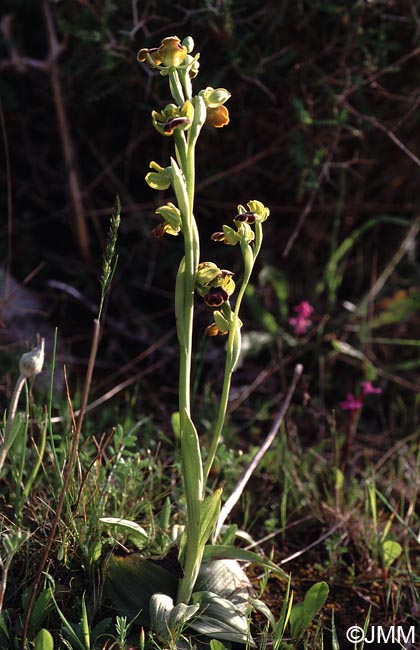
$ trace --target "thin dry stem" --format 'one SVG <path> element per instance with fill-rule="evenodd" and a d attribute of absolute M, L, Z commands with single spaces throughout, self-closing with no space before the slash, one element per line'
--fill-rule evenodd
<path fill-rule="evenodd" d="M 60 77 L 60 73 L 57 61 L 58 56 L 51 56 L 51 63 L 49 67 L 50 79 L 59 128 L 59 134 L 61 139 L 63 155 L 68 175 L 68 181 L 70 198 L 75 217 L 77 238 L 81 254 L 85 260 L 90 260 L 89 237 L 84 214 L 81 185 L 75 162 L 75 154 L 68 117 L 65 105 L 62 87 Z M 44 1 L 43 6 L 49 42 L 50 51 L 51 55 L 59 51 L 59 46 L 55 29 L 51 8 L 48 2 Z"/>
<path fill-rule="evenodd" d="M 72 407 L 66 375 L 65 380 L 70 411 L 72 416 L 73 424 L 73 433 L 68 461 L 64 474 L 62 487 L 46 546 L 33 583 L 32 589 L 25 614 L 22 636 L 22 646 L 23 650 L 27 649 L 27 636 L 30 618 L 43 573 L 48 560 L 55 537 L 69 484 L 77 454 L 81 430 L 86 410 L 87 402 L 91 384 L 93 372 L 99 340 L 100 330 L 100 322 L 95 318 L 94 325 L 94 330 L 87 372 L 79 416 L 76 424 L 74 413 Z"/>
<path fill-rule="evenodd" d="M 284 419 L 299 380 L 303 371 L 303 366 L 299 363 L 295 368 L 293 378 L 287 394 L 282 404 L 278 414 L 268 435 L 246 468 L 231 494 L 221 509 L 214 535 L 214 539 L 217 537 L 227 517 L 235 506 L 244 490 L 247 483 L 258 465 L 273 442 Z"/>

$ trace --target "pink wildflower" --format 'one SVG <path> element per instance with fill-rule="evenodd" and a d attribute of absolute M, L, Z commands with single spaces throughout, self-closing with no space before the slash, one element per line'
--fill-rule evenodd
<path fill-rule="evenodd" d="M 298 336 L 305 334 L 307 330 L 312 324 L 311 316 L 315 308 L 307 301 L 301 301 L 299 304 L 293 307 L 293 311 L 296 313 L 296 317 L 289 317 L 288 322 L 294 329 L 294 334 Z"/>
<path fill-rule="evenodd" d="M 381 394 L 383 390 L 379 387 L 374 387 L 370 381 L 362 381 L 361 384 L 362 393 L 363 395 L 374 394 Z"/>
<path fill-rule="evenodd" d="M 360 397 L 356 397 L 351 393 L 347 393 L 346 398 L 344 401 L 339 404 L 342 410 L 346 410 L 355 411 L 359 410 L 362 406 L 362 400 Z"/>

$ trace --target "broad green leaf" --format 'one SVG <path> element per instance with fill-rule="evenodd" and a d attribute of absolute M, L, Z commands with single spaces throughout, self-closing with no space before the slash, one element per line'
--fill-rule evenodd
<path fill-rule="evenodd" d="M 34 650 L 54 650 L 54 643 L 53 638 L 50 632 L 46 628 L 42 628 L 37 634 L 34 640 Z"/>
<path fill-rule="evenodd" d="M 145 625 L 150 624 L 149 605 L 152 594 L 163 593 L 175 599 L 178 584 L 178 580 L 173 573 L 149 558 L 143 558 L 138 554 L 132 554 L 125 557 L 111 556 L 107 568 L 105 586 L 105 591 L 120 614 L 126 616 L 130 619 L 136 617 L 136 624 Z"/>
<path fill-rule="evenodd" d="M 157 593 L 152 596 L 150 603 L 150 616 L 153 629 L 156 631 L 161 640 L 168 641 L 176 635 L 177 631 L 183 627 L 185 623 L 195 615 L 200 606 L 199 604 L 189 605 L 182 603 L 175 605 L 172 598 L 166 594 Z"/>
<path fill-rule="evenodd" d="M 383 565 L 387 570 L 392 564 L 401 554 L 403 549 L 401 545 L 397 541 L 391 540 L 386 540 L 381 543 L 381 550 Z"/>
<path fill-rule="evenodd" d="M 36 600 L 31 614 L 30 623 L 30 630 L 34 631 L 39 629 L 43 621 L 47 615 L 52 605 L 53 605 L 52 592 L 51 588 L 47 588 L 42 590 Z"/>
<path fill-rule="evenodd" d="M 192 597 L 192 602 L 200 604 L 200 611 L 196 618 L 190 622 L 189 627 L 198 632 L 219 640 L 241 643 L 245 643 L 249 640 L 252 646 L 255 643 L 249 638 L 247 617 L 234 606 L 230 601 L 210 592 L 205 591 L 201 592 L 195 592 Z"/>
<path fill-rule="evenodd" d="M 302 634 L 307 628 L 314 617 L 325 603 L 328 596 L 329 590 L 328 584 L 322 581 L 315 584 L 307 591 L 303 603 L 299 603 L 292 608 L 290 616 L 291 634 L 293 638 L 294 638 Z"/>
<path fill-rule="evenodd" d="M 304 606 L 303 601 L 294 605 L 290 613 L 290 619 L 291 637 L 296 638 L 302 634 L 306 628 L 304 621 Z"/>
<path fill-rule="evenodd" d="M 127 529 L 131 532 L 135 532 L 146 539 L 147 541 L 148 537 L 147 532 L 140 525 L 135 522 L 123 518 L 115 517 L 101 517 L 100 520 L 101 522 L 109 524 L 125 529 Z"/>
<path fill-rule="evenodd" d="M 305 616 L 308 620 L 308 624 L 324 605 L 328 597 L 329 591 L 329 587 L 327 583 L 323 581 L 320 581 L 310 587 L 305 596 L 304 601 L 304 606 Z"/>
<path fill-rule="evenodd" d="M 272 571 L 278 575 L 288 580 L 288 574 L 274 563 L 267 559 L 262 557 L 256 553 L 242 549 L 230 546 L 214 545 L 207 545 L 204 550 L 203 557 L 203 561 L 217 560 L 222 559 L 230 559 L 239 561 L 243 561 L 256 564 Z"/>
<path fill-rule="evenodd" d="M 225 559 L 221 560 L 206 561 L 202 562 L 195 586 L 196 591 L 208 591 L 216 594 L 230 601 L 238 608 L 242 610 L 246 609 L 250 594 L 252 590 L 250 581 L 237 560 L 231 560 Z"/>
<path fill-rule="evenodd" d="M 147 545 L 148 541 L 148 535 L 145 529 L 135 522 L 123 518 L 113 517 L 103 517 L 99 519 L 103 523 L 111 525 L 116 527 L 120 529 L 125 532 L 136 545 L 138 548 L 142 548 Z"/>

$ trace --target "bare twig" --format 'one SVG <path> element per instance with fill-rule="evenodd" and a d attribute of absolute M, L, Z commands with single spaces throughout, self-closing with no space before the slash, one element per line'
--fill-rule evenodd
<path fill-rule="evenodd" d="M 313 548 L 319 545 L 338 530 L 344 527 L 345 524 L 350 517 L 350 513 L 347 513 L 340 522 L 335 525 L 322 535 L 313 542 L 298 551 L 278 562 L 278 566 L 283 565 L 301 556 L 308 551 Z"/>
<path fill-rule="evenodd" d="M 372 286 L 367 294 L 362 300 L 358 307 L 359 311 L 362 309 L 375 298 L 393 272 L 396 267 L 412 245 L 420 230 L 420 216 L 417 216 L 402 241 L 397 250 L 380 275 Z"/>
<path fill-rule="evenodd" d="M 321 170 L 317 179 L 316 184 L 311 193 L 305 206 L 298 219 L 296 226 L 287 243 L 284 249 L 282 256 L 287 257 L 294 243 L 297 238 L 308 215 L 311 213 L 314 201 L 323 182 L 328 176 L 333 156 L 337 146 L 342 129 L 338 129 L 335 135 L 334 141 L 328 152 L 328 157 L 322 166 Z"/>
<path fill-rule="evenodd" d="M 57 61 L 60 49 L 55 28 L 50 4 L 44 0 L 43 7 L 49 42 L 50 54 L 50 61 L 49 72 L 54 101 L 59 127 L 59 133 L 61 140 L 64 160 L 68 175 L 68 182 L 70 198 L 75 217 L 77 238 L 81 254 L 86 261 L 90 258 L 89 237 L 84 214 L 81 185 L 75 162 L 75 155 L 63 93 L 60 77 L 60 73 Z"/>
<path fill-rule="evenodd" d="M 346 101 L 342 101 L 343 106 L 350 112 L 357 117 L 362 120 L 369 123 L 377 129 L 386 134 L 388 138 L 402 150 L 416 165 L 420 167 L 420 159 L 397 137 L 395 133 L 380 122 L 373 116 L 367 115 L 360 112 Z"/>

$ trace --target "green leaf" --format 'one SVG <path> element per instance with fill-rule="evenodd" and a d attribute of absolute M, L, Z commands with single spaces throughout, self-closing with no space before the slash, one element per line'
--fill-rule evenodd
<path fill-rule="evenodd" d="M 124 557 L 111 556 L 107 568 L 105 586 L 105 592 L 110 598 L 114 606 L 121 614 L 131 619 L 136 617 L 136 623 L 140 625 L 150 625 L 149 605 L 152 594 L 163 593 L 174 599 L 177 591 L 178 580 L 174 574 L 149 558 L 142 558 L 139 554 L 135 553 Z"/>
<path fill-rule="evenodd" d="M 42 628 L 37 634 L 34 640 L 34 650 L 54 650 L 54 643 L 53 638 L 50 632 L 46 628 Z"/>
<path fill-rule="evenodd" d="M 87 612 L 86 602 L 85 597 L 85 593 L 83 593 L 82 598 L 82 610 L 81 627 L 81 631 L 86 648 L 90 648 L 90 629 Z"/>
<path fill-rule="evenodd" d="M 182 464 L 188 512 L 189 522 L 193 527 L 199 527 L 201 516 L 200 507 L 202 502 L 203 488 L 203 473 L 201 453 L 198 435 L 189 414 L 185 411 L 184 416 L 184 426 L 181 432 L 181 448 Z"/>
<path fill-rule="evenodd" d="M 201 510 L 200 525 L 198 546 L 200 553 L 204 548 L 204 547 L 212 533 L 214 529 L 220 512 L 220 507 L 223 488 L 220 488 L 205 498 L 201 505 Z"/>
<path fill-rule="evenodd" d="M 190 217 L 190 208 L 185 178 L 175 159 L 171 157 L 171 166 L 173 174 L 173 186 L 177 200 L 179 211 L 180 209 L 183 225 L 183 232 L 187 231 L 188 226 L 184 221 Z"/>
<path fill-rule="evenodd" d="M 103 523 L 111 525 L 123 530 L 130 538 L 135 543 L 138 548 L 142 548 L 147 545 L 148 541 L 148 535 L 145 529 L 135 522 L 123 518 L 115 517 L 101 517 L 100 520 Z"/>
<path fill-rule="evenodd" d="M 229 559 L 256 564 L 272 571 L 276 574 L 288 580 L 288 574 L 274 563 L 267 559 L 253 552 L 231 546 L 217 545 L 207 545 L 204 550 L 203 557 L 203 561 L 225 559 Z"/>
<path fill-rule="evenodd" d="M 212 639 L 210 642 L 210 650 L 227 650 L 226 646 L 220 641 L 216 640 L 217 639 Z"/>
<path fill-rule="evenodd" d="M 301 602 L 294 605 L 291 611 L 290 615 L 290 619 L 291 637 L 295 638 L 299 636 L 305 631 L 306 627 L 304 623 L 304 604 Z"/>
<path fill-rule="evenodd" d="M 52 605 L 53 605 L 52 592 L 51 588 L 47 588 L 42 590 L 36 600 L 31 614 L 30 623 L 30 631 L 33 630 L 33 631 L 38 630 L 43 621 L 47 615 Z"/>
<path fill-rule="evenodd" d="M 340 263 L 349 252 L 355 243 L 364 233 L 381 223 L 390 223 L 406 227 L 409 225 L 407 220 L 387 215 L 382 216 L 370 219 L 359 228 L 352 231 L 351 235 L 344 240 L 334 251 L 326 267 L 324 277 L 317 285 L 316 290 L 319 295 L 327 287 L 330 300 L 334 298 L 341 284 L 344 273 L 344 269 L 339 268 Z"/>
<path fill-rule="evenodd" d="M 172 429 L 177 440 L 181 439 L 180 438 L 180 415 L 178 411 L 171 413 L 171 423 Z"/>
<path fill-rule="evenodd" d="M 157 593 L 152 596 L 150 603 L 150 616 L 153 629 L 157 632 L 159 638 L 165 641 L 170 641 L 179 631 L 185 624 L 189 620 L 195 615 L 199 608 L 199 604 L 189 605 L 182 603 L 175 605 L 172 598 L 166 594 Z"/>
<path fill-rule="evenodd" d="M 188 133 L 188 145 L 191 150 L 194 147 L 198 137 L 201 129 L 204 124 L 206 119 L 207 111 L 206 105 L 203 97 L 199 95 L 195 97 L 194 110 L 194 115 L 193 122 L 191 128 Z"/>
<path fill-rule="evenodd" d="M 51 590 L 52 598 L 58 614 L 62 622 L 67 635 L 71 640 L 71 647 L 75 650 L 90 650 L 82 641 L 77 634 L 73 626 L 66 617 L 62 611 L 59 607 Z"/>
<path fill-rule="evenodd" d="M 195 586 L 195 591 L 208 591 L 228 600 L 244 613 L 247 610 L 250 594 L 252 590 L 250 581 L 238 562 L 234 560 L 223 559 L 225 560 L 202 561 Z"/>
<path fill-rule="evenodd" d="M 381 552 L 383 564 L 387 570 L 392 564 L 401 554 L 403 550 L 401 545 L 397 541 L 391 540 L 386 540 L 381 543 Z"/>
<path fill-rule="evenodd" d="M 253 610 L 260 612 L 269 622 L 272 628 L 274 629 L 276 624 L 274 616 L 267 604 L 259 599 L 253 598 L 250 601 Z"/>
<path fill-rule="evenodd" d="M 189 625 L 190 628 L 198 632 L 214 638 L 226 641 L 231 641 L 239 643 L 247 643 L 249 640 L 252 646 L 254 644 L 248 633 L 248 624 L 247 617 L 241 612 L 228 600 L 208 591 L 195 592 L 192 597 L 192 603 L 200 603 L 200 611 L 196 618 Z"/>
<path fill-rule="evenodd" d="M 232 341 L 231 357 L 229 361 L 232 373 L 234 371 L 240 357 L 242 343 L 241 330 L 241 326 L 242 324 L 239 318 L 235 318 L 232 325 L 233 329 L 233 333 L 231 331 Z"/>
<path fill-rule="evenodd" d="M 135 532 L 143 537 L 147 540 L 148 538 L 147 531 L 138 524 L 130 520 L 119 517 L 101 517 L 100 520 L 101 522 L 109 524 L 125 529 L 127 529 L 131 532 Z"/>
<path fill-rule="evenodd" d="M 182 257 L 176 277 L 175 292 L 175 307 L 176 325 L 179 345 L 182 349 L 186 347 L 186 342 L 184 320 L 185 298 L 185 257 Z"/>
<path fill-rule="evenodd" d="M 396 324 L 409 318 L 411 315 L 420 310 L 420 292 L 416 289 L 406 291 L 402 289 L 392 296 L 383 300 L 379 307 L 378 312 L 369 322 L 369 327 L 372 329 L 388 325 Z"/>
<path fill-rule="evenodd" d="M 291 635 L 294 638 L 301 635 L 307 628 L 314 617 L 325 603 L 328 596 L 329 590 L 328 584 L 322 581 L 313 585 L 306 594 L 303 603 L 299 603 L 292 608 L 290 616 Z"/>

